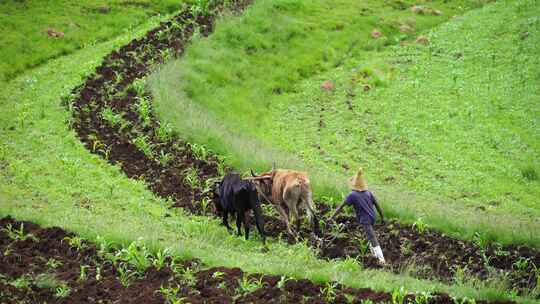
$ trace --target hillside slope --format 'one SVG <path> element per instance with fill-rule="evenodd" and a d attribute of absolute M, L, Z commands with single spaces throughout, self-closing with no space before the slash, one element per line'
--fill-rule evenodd
<path fill-rule="evenodd" d="M 346 25 L 334 34 L 327 25 L 316 31 L 306 15 L 320 13 L 315 4 L 299 8 L 281 0 L 282 6 L 267 7 L 264 0 L 245 17 L 219 24 L 215 36 L 195 42 L 182 60 L 173 62 L 154 75 L 153 88 L 161 118 L 171 123 L 185 136 L 208 145 L 229 158 L 232 165 L 243 171 L 251 167 L 265 169 L 275 160 L 279 164 L 307 169 L 312 174 L 319 198 L 336 201 L 346 189 L 345 179 L 359 166 L 366 167 L 373 187 L 393 215 L 409 221 L 422 217 L 432 226 L 452 234 L 470 238 L 479 233 L 484 237 L 508 243 L 529 243 L 539 247 L 540 239 L 534 233 L 537 229 L 539 187 L 538 74 L 539 7 L 532 1 L 500 1 L 454 19 L 419 39 L 428 41 L 427 47 L 413 42 L 422 33 L 400 34 L 397 28 L 410 24 L 420 27 L 426 14 L 418 15 L 408 9 L 391 15 L 386 7 L 351 7 L 350 12 L 367 10 L 368 23 L 350 21 L 355 27 L 348 33 Z M 447 14 L 458 13 L 442 3 L 430 2 L 430 6 Z M 320 84 L 330 79 L 336 89 L 321 91 Z M 374 29 L 381 29 L 382 38 L 372 39 L 369 34 Z M 264 10 L 279 13 L 270 21 L 264 18 Z M 278 39 L 280 34 L 290 32 L 295 39 Z M 339 1 L 334 8 L 337 13 L 347 5 Z M 393 42 L 400 42 L 401 46 L 385 47 Z M 284 72 L 288 78 L 277 81 Z"/>

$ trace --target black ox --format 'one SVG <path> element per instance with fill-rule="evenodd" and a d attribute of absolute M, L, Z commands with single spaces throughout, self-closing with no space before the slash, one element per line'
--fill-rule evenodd
<path fill-rule="evenodd" d="M 232 229 L 228 223 L 228 214 L 236 214 L 236 221 L 239 237 L 241 234 L 241 225 L 244 224 L 245 232 L 245 239 L 249 239 L 249 225 L 246 218 L 246 214 L 249 210 L 253 210 L 257 228 L 261 236 L 263 244 L 265 244 L 265 240 L 264 221 L 262 216 L 262 212 L 257 190 L 254 183 L 250 181 L 242 179 L 239 174 L 233 172 L 226 175 L 220 183 L 219 182 L 214 190 L 214 202 L 217 211 L 222 217 L 223 223 L 230 232 Z"/>

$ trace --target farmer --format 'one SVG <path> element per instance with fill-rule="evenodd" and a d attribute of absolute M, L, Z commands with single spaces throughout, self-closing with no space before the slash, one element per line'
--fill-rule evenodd
<path fill-rule="evenodd" d="M 352 205 L 355 211 L 358 222 L 362 225 L 369 242 L 370 249 L 373 255 L 378 259 L 380 264 L 385 264 L 385 260 L 380 246 L 375 235 L 373 227 L 376 217 L 375 211 L 373 207 L 375 207 L 380 215 L 382 223 L 384 223 L 384 218 L 383 213 L 375 197 L 368 189 L 367 184 L 364 178 L 363 170 L 360 168 L 356 174 L 350 179 L 350 183 L 352 190 L 343 203 L 335 211 L 329 220 L 333 220 L 345 205 Z"/>

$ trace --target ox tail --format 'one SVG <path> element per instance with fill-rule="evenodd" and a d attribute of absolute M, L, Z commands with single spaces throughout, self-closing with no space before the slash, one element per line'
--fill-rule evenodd
<path fill-rule="evenodd" d="M 321 235 L 318 218 L 315 213 L 315 208 L 314 203 L 312 199 L 312 194 L 311 190 L 308 190 L 305 204 L 308 218 L 312 227 L 312 231 L 314 232 L 316 236 L 320 237 Z"/>

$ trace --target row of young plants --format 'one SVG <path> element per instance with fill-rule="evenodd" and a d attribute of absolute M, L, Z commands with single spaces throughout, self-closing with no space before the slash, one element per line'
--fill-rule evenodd
<path fill-rule="evenodd" d="M 122 296 L 112 286 L 111 280 L 120 284 L 125 291 L 135 284 L 139 288 L 149 281 L 155 290 L 141 292 L 163 303 L 189 303 L 201 301 L 212 302 L 233 301 L 237 303 L 266 303 L 265 293 L 269 293 L 271 297 L 277 297 L 271 302 L 298 300 L 302 303 L 366 303 L 383 302 L 396 304 L 409 303 L 476 303 L 474 299 L 462 298 L 453 298 L 446 295 L 427 292 L 411 294 L 402 287 L 395 289 L 389 293 L 379 293 L 366 289 L 351 289 L 334 282 L 318 284 L 285 276 L 272 276 L 245 273 L 236 268 L 214 267 L 210 268 L 195 260 L 186 261 L 174 255 L 170 249 L 151 250 L 141 240 L 122 245 L 98 237 L 95 244 L 79 236 L 54 228 L 44 229 L 32 223 L 15 221 L 9 217 L 0 220 L 4 224 L 0 228 L 0 248 L 3 254 L 0 260 L 18 265 L 28 271 L 15 277 L 0 273 L 0 286 L 10 287 L 27 295 L 22 299 L 32 299 L 38 301 L 45 299 L 63 303 L 72 300 L 90 300 L 90 295 L 84 291 L 94 285 L 105 290 L 102 294 L 105 298 L 91 298 L 95 300 L 114 300 L 114 296 Z M 15 300 L 17 293 L 8 288 L 0 292 L 0 300 Z M 71 269 L 71 275 L 63 275 L 67 268 L 77 265 L 79 269 Z M 12 269 L 4 264 L 0 269 L 9 273 Z M 33 249 L 39 247 L 47 248 L 42 252 Z M 213 290 L 208 299 L 209 289 Z M 42 272 L 34 272 L 34 267 Z M 136 293 L 141 291 L 132 288 Z"/>

